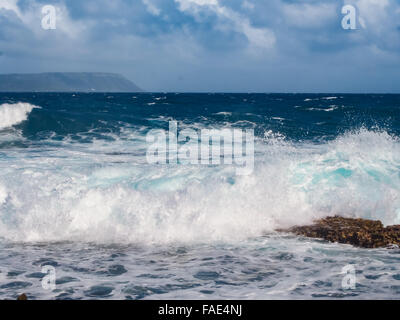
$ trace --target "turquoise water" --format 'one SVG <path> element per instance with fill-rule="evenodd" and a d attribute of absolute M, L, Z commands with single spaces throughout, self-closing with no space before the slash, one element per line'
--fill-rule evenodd
<path fill-rule="evenodd" d="M 173 93 L 117 94 L 0 94 L 0 298 L 12 298 L 24 291 L 33 298 L 83 298 L 137 299 L 170 298 L 174 299 L 197 298 L 270 299 L 281 298 L 397 298 L 400 286 L 399 249 L 367 250 L 286 235 L 276 234 L 275 229 L 313 222 L 315 218 L 338 214 L 346 216 L 378 219 L 387 225 L 400 223 L 400 192 L 399 95 L 285 94 L 177 94 Z M 155 129 L 169 130 L 171 120 L 178 124 L 178 130 L 225 129 L 254 130 L 255 167 L 251 175 L 238 175 L 236 164 L 202 165 L 149 163 L 146 156 L 149 144 L 146 140 L 149 131 Z M 56 290 L 43 290 L 41 268 L 48 265 L 56 267 Z M 356 288 L 347 290 L 342 287 L 342 268 L 350 264 L 355 268 Z"/>

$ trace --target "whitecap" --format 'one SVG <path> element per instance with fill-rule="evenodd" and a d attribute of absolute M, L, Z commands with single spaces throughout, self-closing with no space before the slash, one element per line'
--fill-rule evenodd
<path fill-rule="evenodd" d="M 24 121 L 27 120 L 28 116 L 34 108 L 40 108 L 36 106 L 28 103 L 19 102 L 15 104 L 4 104 L 0 105 L 0 129 L 4 129 L 19 124 Z"/>

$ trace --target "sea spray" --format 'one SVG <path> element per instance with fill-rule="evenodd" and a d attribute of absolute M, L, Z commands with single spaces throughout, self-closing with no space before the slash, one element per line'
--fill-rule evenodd
<path fill-rule="evenodd" d="M 6 128 L 19 124 L 27 119 L 30 112 L 35 108 L 40 108 L 31 104 L 19 102 L 15 104 L 0 104 L 0 130 Z"/>
<path fill-rule="evenodd" d="M 34 158 L 24 157 L 14 160 L 12 168 L 6 160 L 0 161 L 1 171 L 0 180 L 7 190 L 10 201 L 0 211 L 0 236 L 15 241 L 81 241 L 105 243 L 162 243 L 181 242 L 185 243 L 222 241 L 235 242 L 272 232 L 277 228 L 309 223 L 315 218 L 338 214 L 349 216 L 378 219 L 387 224 L 398 223 L 400 179 L 398 169 L 400 165 L 400 146 L 397 140 L 384 132 L 364 131 L 349 132 L 332 141 L 320 144 L 298 143 L 288 143 L 272 136 L 268 141 L 257 139 L 255 147 L 257 152 L 254 175 L 237 177 L 234 167 L 224 166 L 160 165 L 140 164 L 134 152 L 124 155 L 116 154 L 120 144 L 114 142 L 90 145 L 72 144 L 55 152 L 51 150 L 41 152 L 41 162 Z"/>

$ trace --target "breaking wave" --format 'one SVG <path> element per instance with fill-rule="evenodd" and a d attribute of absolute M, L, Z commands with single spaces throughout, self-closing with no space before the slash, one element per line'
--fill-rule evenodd
<path fill-rule="evenodd" d="M 383 131 L 363 129 L 346 133 L 333 140 L 321 143 L 303 142 L 290 142 L 281 135 L 271 132 L 256 141 L 255 174 L 248 176 L 235 176 L 235 168 L 227 166 L 216 166 L 150 165 L 145 163 L 144 155 L 138 151 L 145 149 L 143 139 L 138 139 L 124 148 L 129 141 L 95 141 L 85 145 L 66 141 L 63 148 L 41 150 L 41 161 L 17 150 L 7 154 L 6 158 L 0 158 L 0 237 L 13 241 L 43 242 L 68 241 L 79 241 L 105 243 L 152 243 L 241 241 L 248 238 L 261 236 L 278 228 L 309 223 L 315 218 L 338 214 L 346 216 L 380 219 L 387 224 L 400 223 L 400 144 L 398 138 Z M 131 152 L 125 153 L 119 151 L 127 149 Z M 10 158 L 15 159 L 10 167 Z"/>
<path fill-rule="evenodd" d="M 24 121 L 27 120 L 28 116 L 34 108 L 40 108 L 31 104 L 19 102 L 15 104 L 0 104 L 0 130 L 11 127 L 15 125 L 19 124 Z"/>

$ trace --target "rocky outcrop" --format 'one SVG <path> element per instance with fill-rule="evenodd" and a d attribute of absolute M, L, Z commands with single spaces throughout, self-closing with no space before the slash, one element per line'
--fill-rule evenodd
<path fill-rule="evenodd" d="M 324 239 L 331 242 L 336 242 L 346 244 L 350 244 L 358 247 L 369 248 L 374 248 L 387 247 L 393 245 L 400 245 L 400 225 L 384 227 L 380 221 L 375 221 L 362 219 L 342 218 L 344 217 L 335 216 L 315 221 L 314 225 L 304 226 L 296 226 L 286 230 L 277 230 L 280 231 L 288 232 L 307 237 Z"/>
<path fill-rule="evenodd" d="M 27 294 L 22 294 L 18 296 L 17 300 L 28 300 L 27 296 L 25 295 Z"/>

